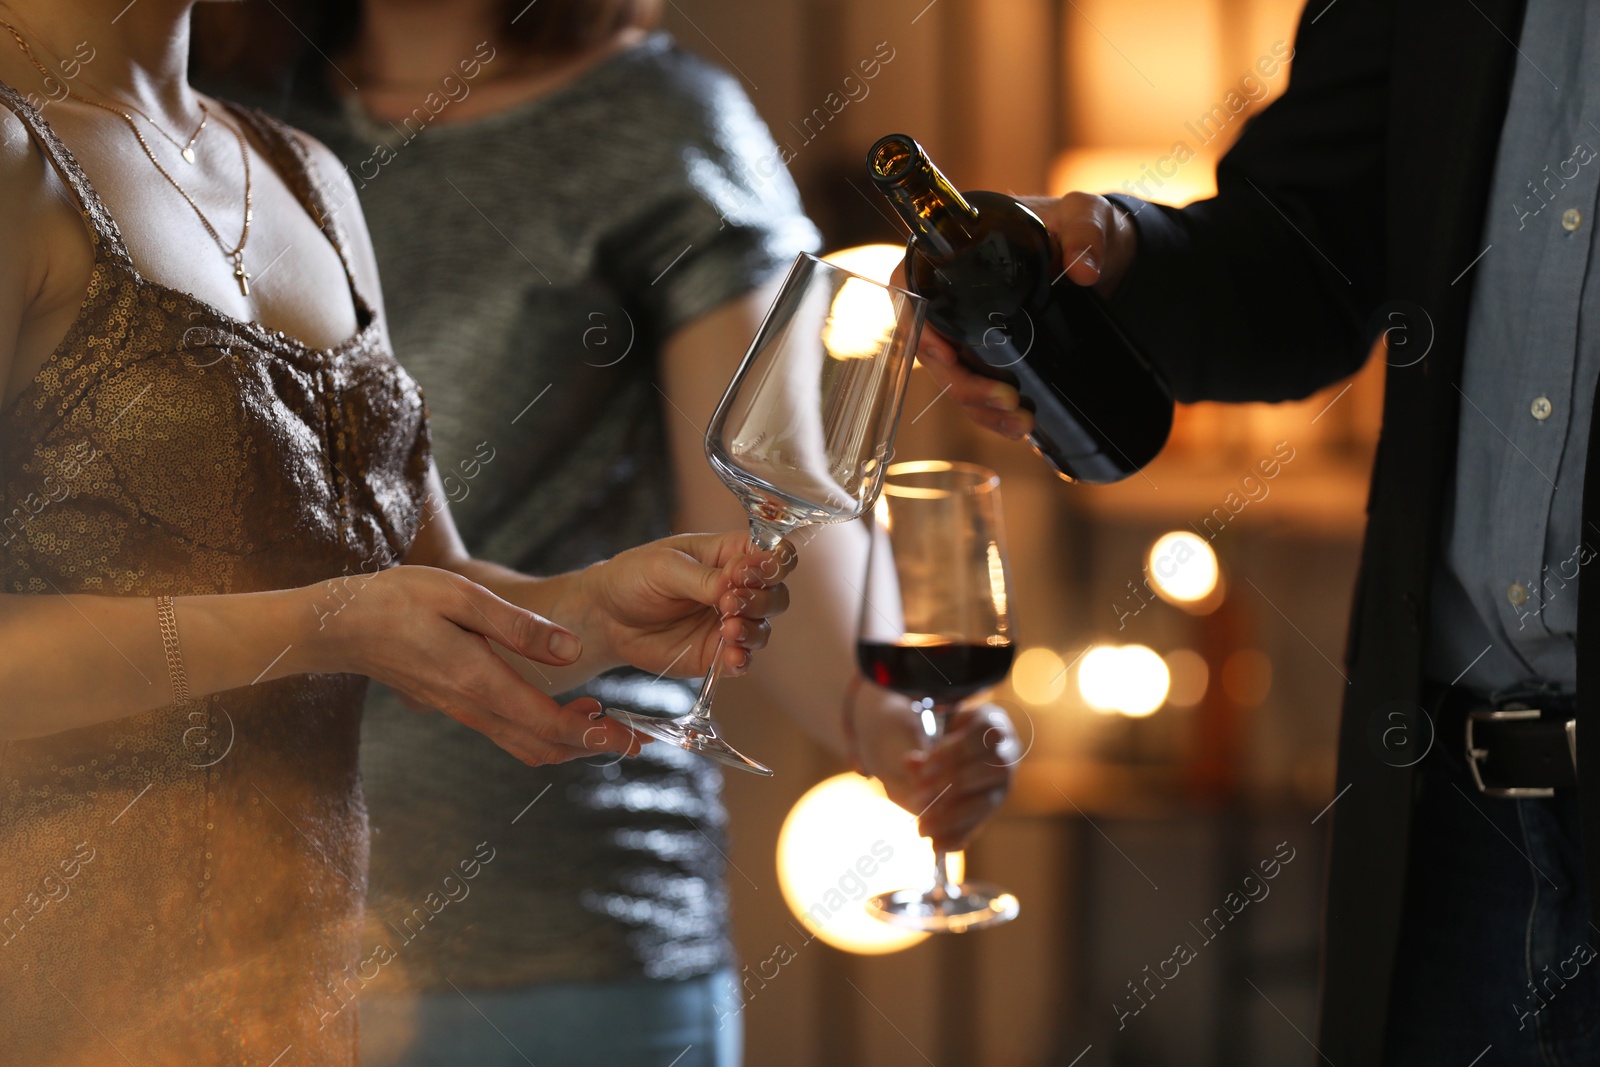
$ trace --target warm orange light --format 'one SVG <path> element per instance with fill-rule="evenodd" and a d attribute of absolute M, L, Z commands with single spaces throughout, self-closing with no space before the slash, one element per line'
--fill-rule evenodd
<path fill-rule="evenodd" d="M 1216 195 L 1215 154 L 1181 152 L 1174 154 L 1171 147 L 1156 147 L 1141 148 L 1077 148 L 1061 152 L 1052 165 L 1048 185 L 1051 195 L 1060 196 L 1072 191 L 1099 193 L 1123 192 L 1157 203 L 1180 206 Z"/>
<path fill-rule="evenodd" d="M 892 926 L 868 914 L 864 901 L 877 893 L 926 884 L 934 858 L 930 841 L 917 835 L 917 817 L 891 802 L 879 781 L 847 772 L 827 779 L 805 792 L 788 815 L 778 836 L 777 861 L 780 890 L 793 915 L 811 935 L 843 951 L 869 955 L 896 952 L 925 940 L 929 935 Z M 964 870 L 964 855 L 954 852 L 951 856 L 951 877 L 959 882 Z"/>
<path fill-rule="evenodd" d="M 1067 681 L 1067 665 L 1055 651 L 1046 647 L 1036 646 L 1023 650 L 1017 657 L 1009 679 L 1012 690 L 1023 700 L 1035 706 L 1048 706 L 1053 704 L 1065 690 Z"/>
<path fill-rule="evenodd" d="M 1144 645 L 1133 644 L 1125 646 L 1098 646 L 1086 653 L 1078 664 L 1078 688 L 1086 703 L 1097 711 L 1118 713 L 1136 718 L 1153 714 L 1166 701 L 1170 684 L 1170 676 L 1166 662 L 1156 653 Z"/>
<path fill-rule="evenodd" d="M 904 259 L 906 252 L 904 245 L 877 243 L 852 247 L 831 252 L 821 257 L 825 261 L 843 269 L 881 283 L 888 284 L 893 271 Z"/>
<path fill-rule="evenodd" d="M 1218 560 L 1209 543 L 1190 531 L 1172 531 L 1163 535 L 1153 543 L 1147 554 L 1147 573 L 1154 590 L 1165 599 L 1180 606 L 1204 601 L 1216 591 L 1220 575 Z"/>
<path fill-rule="evenodd" d="M 1171 680 L 1167 701 L 1175 707 L 1190 707 L 1200 702 L 1204 697 L 1209 684 L 1209 669 L 1205 659 L 1193 650 L 1179 649 L 1168 653 L 1164 658 L 1167 664 Z"/>

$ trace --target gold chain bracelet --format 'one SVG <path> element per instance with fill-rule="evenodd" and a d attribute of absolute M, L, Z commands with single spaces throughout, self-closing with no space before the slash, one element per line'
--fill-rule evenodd
<path fill-rule="evenodd" d="M 173 704 L 179 706 L 187 704 L 191 698 L 180 650 L 178 632 L 174 609 L 174 599 L 170 596 L 157 596 L 156 601 L 158 618 L 173 697 Z"/>

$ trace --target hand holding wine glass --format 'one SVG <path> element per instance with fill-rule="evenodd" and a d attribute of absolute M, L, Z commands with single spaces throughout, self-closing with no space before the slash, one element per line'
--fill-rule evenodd
<path fill-rule="evenodd" d="M 889 799 L 918 818 L 918 832 L 940 849 L 962 850 L 1006 800 L 1024 747 L 1006 710 L 993 702 L 960 707 L 951 717 L 938 743 L 930 748 L 919 707 L 896 695 L 864 686 L 855 696 L 847 698 L 858 771 L 880 781 Z"/>
<path fill-rule="evenodd" d="M 789 532 L 807 525 L 840 522 L 862 516 L 877 500 L 925 311 L 925 300 L 802 253 L 797 259 L 708 426 L 705 439 L 707 460 L 748 512 L 753 550 L 774 550 Z M 770 769 L 738 752 L 720 737 L 709 713 L 725 660 L 716 653 L 694 708 L 684 717 L 668 719 L 612 709 L 608 712 L 638 731 L 739 769 L 770 775 Z"/>
<path fill-rule="evenodd" d="M 797 561 L 796 551 L 781 540 L 771 550 L 753 551 L 747 539 L 731 533 L 676 535 L 630 549 L 577 574 L 582 595 L 572 598 L 585 606 L 580 632 L 598 636 L 609 660 L 672 677 L 697 677 L 715 666 L 740 672 L 747 668 L 753 653 L 766 645 L 770 630 L 769 619 L 783 613 L 790 599 L 784 581 Z"/>
<path fill-rule="evenodd" d="M 863 593 L 858 644 L 859 667 L 868 681 L 917 701 L 931 743 L 936 746 L 961 703 L 1003 681 L 1014 657 L 1005 548 L 999 504 L 999 478 L 992 471 L 970 464 L 928 461 L 892 465 L 871 523 L 872 541 Z M 873 897 L 868 906 L 873 915 L 893 924 L 926 931 L 958 932 L 1009 921 L 1019 912 L 1015 896 L 984 882 L 951 883 L 944 850 L 935 848 L 935 883 L 930 890 L 905 889 Z"/>

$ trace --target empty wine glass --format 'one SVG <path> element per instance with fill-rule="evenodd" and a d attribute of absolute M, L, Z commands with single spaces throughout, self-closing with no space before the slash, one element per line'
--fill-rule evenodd
<path fill-rule="evenodd" d="M 851 520 L 865 514 L 877 501 L 926 308 L 922 297 L 853 273 L 808 254 L 799 255 L 707 427 L 704 446 L 713 469 L 747 509 L 754 548 L 771 550 L 790 532 L 803 526 Z M 608 708 L 610 714 L 642 733 L 739 769 L 770 776 L 770 769 L 738 752 L 719 737 L 710 710 L 722 669 L 721 644 L 692 711 L 682 717 L 666 718 Z"/>
<path fill-rule="evenodd" d="M 998 475 L 984 467 L 962 463 L 924 461 L 892 464 L 871 522 L 872 535 L 862 602 L 857 651 L 860 668 L 867 681 L 913 699 L 932 745 L 942 737 L 947 720 L 963 702 L 1004 680 L 1012 663 L 1013 643 Z M 1008 921 L 1018 914 L 1017 897 L 990 883 L 950 881 L 944 850 L 935 850 L 934 885 L 929 889 L 902 889 L 869 899 L 868 912 L 893 925 L 931 932 L 961 932 Z"/>

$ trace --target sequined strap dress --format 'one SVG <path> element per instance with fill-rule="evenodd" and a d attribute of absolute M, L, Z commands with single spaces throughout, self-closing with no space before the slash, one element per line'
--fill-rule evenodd
<path fill-rule="evenodd" d="M 347 1065 L 356 1062 L 355 1015 L 348 992 L 380 966 L 359 944 L 368 832 L 356 761 L 365 678 L 303 674 L 98 726 L 0 746 L 0 1061 L 21 1064 Z M 332 349 L 314 349 L 141 276 L 99 197 L 43 117 L 13 90 L 0 84 L 0 103 L 21 119 L 78 204 L 94 237 L 93 274 L 77 319 L 39 374 L 0 414 L 0 589 L 9 594 L 198 595 L 294 587 L 396 565 L 418 528 L 430 447 L 421 391 L 388 351 L 371 305 L 350 278 L 360 324 L 354 336 Z M 290 129 L 258 112 L 233 109 L 261 152 L 315 219 L 350 271 L 348 253 L 306 150 Z M 128 685 L 161 684 L 128 663 Z M 105 641 L 86 621 L 78 641 Z"/>

